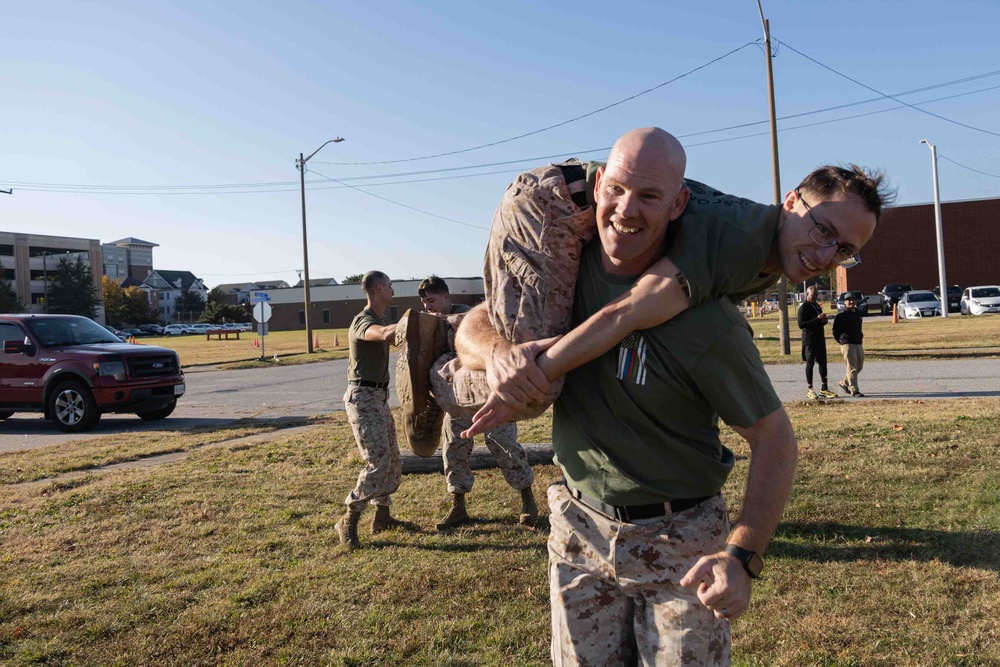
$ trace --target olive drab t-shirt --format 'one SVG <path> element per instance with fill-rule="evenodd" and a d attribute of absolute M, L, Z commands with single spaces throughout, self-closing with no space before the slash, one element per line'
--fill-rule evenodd
<path fill-rule="evenodd" d="M 377 317 L 371 309 L 367 307 L 353 318 L 348 334 L 349 348 L 348 381 L 363 381 L 381 383 L 389 383 L 388 361 L 389 357 L 389 343 L 380 341 L 368 341 L 364 340 L 365 331 L 372 325 L 385 326 L 389 324 L 387 316 Z"/>
<path fill-rule="evenodd" d="M 761 293 L 778 281 L 781 274 L 760 274 L 761 269 L 776 239 L 780 212 L 780 206 L 762 204 L 724 193 L 697 181 L 684 179 L 691 193 L 688 204 L 680 217 L 670 223 L 669 236 L 673 239 L 665 254 L 683 273 L 690 287 L 690 306 L 726 296 L 736 304 L 751 295 Z M 590 204 L 595 205 L 593 187 L 596 182 L 596 170 L 605 163 L 589 162 L 586 166 Z"/>
<path fill-rule="evenodd" d="M 557 462 L 572 487 L 614 505 L 642 504 L 710 495 L 720 490 L 733 465 L 734 455 L 719 440 L 718 417 L 730 424 L 747 427 L 782 406 L 763 367 L 745 319 L 730 301 L 720 298 L 686 310 L 667 323 L 634 334 L 603 356 L 569 373 L 562 393 L 554 406 L 553 441 Z M 574 327 L 634 284 L 636 276 L 619 277 L 608 274 L 602 267 L 599 238 L 584 249 L 575 295 L 573 319 Z"/>

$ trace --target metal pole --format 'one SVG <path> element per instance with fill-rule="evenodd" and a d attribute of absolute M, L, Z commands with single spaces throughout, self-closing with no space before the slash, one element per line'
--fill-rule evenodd
<path fill-rule="evenodd" d="M 48 314 L 49 312 L 48 288 L 47 273 L 47 253 L 43 251 L 42 253 L 43 259 L 43 271 L 44 293 L 44 301 L 45 313 Z"/>
<path fill-rule="evenodd" d="M 772 56 L 769 23 L 764 17 L 761 2 L 757 0 L 758 7 L 764 32 L 770 125 L 771 149 L 774 195 L 774 203 L 780 207 L 783 202 L 780 183 L 780 174 L 775 100 L 773 79 Z M 790 356 L 790 341 L 787 297 L 788 297 L 787 279 L 783 274 L 778 283 L 779 319 L 779 334 L 782 354 Z"/>
<path fill-rule="evenodd" d="M 929 147 L 931 152 L 934 200 L 935 208 L 935 222 L 939 279 L 941 310 L 941 317 L 948 317 L 948 302 L 943 235 L 942 214 L 941 210 L 936 146 L 929 143 L 926 139 L 922 139 L 920 143 L 926 143 Z"/>
<path fill-rule="evenodd" d="M 313 343 L 310 324 L 309 309 L 310 311 L 310 294 L 308 252 L 307 235 L 306 212 L 304 177 L 306 160 L 301 152 L 298 162 L 300 172 L 301 194 L 302 224 L 303 257 L 304 267 L 304 321 L 307 340 L 307 353 L 313 353 Z"/>

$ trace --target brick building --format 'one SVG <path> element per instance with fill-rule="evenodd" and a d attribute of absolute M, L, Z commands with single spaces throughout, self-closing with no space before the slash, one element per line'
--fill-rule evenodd
<path fill-rule="evenodd" d="M 310 325 L 312 329 L 347 328 L 352 320 L 365 306 L 366 300 L 360 284 L 350 284 L 315 286 L 310 279 L 310 296 L 311 300 Z M 271 331 L 304 330 L 304 295 L 301 287 L 263 290 L 270 294 L 272 313 L 268 324 Z M 423 309 L 417 291 L 420 280 L 394 280 L 392 284 L 395 292 L 394 300 L 387 314 L 391 323 L 397 321 L 408 308 Z M 484 299 L 483 279 L 479 278 L 445 278 L 450 290 L 452 302 L 470 305 L 475 305 Z"/>
<path fill-rule="evenodd" d="M 876 293 L 889 283 L 911 283 L 915 289 L 932 289 L 939 284 L 934 206 L 930 203 L 898 206 L 887 209 L 873 237 L 861 252 L 863 263 L 848 270 L 837 268 L 838 291 L 858 290 L 866 294 Z M 942 202 L 942 222 L 947 283 L 963 287 L 1000 284 L 1000 262 L 997 257 L 1000 246 L 1000 198 Z"/>

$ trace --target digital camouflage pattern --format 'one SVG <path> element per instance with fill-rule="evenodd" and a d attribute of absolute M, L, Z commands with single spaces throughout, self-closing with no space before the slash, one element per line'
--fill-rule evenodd
<path fill-rule="evenodd" d="M 468 461 L 473 448 L 473 439 L 460 437 L 460 433 L 471 426 L 471 421 L 453 418 L 446 415 L 442 432 L 443 438 L 442 455 L 449 493 L 468 494 L 474 485 L 474 475 Z M 534 479 L 534 474 L 528 462 L 526 453 L 517 440 L 517 428 L 515 423 L 507 423 L 485 433 L 486 446 L 493 455 L 507 483 L 515 490 L 520 491 L 531 486 Z"/>
<path fill-rule="evenodd" d="M 484 267 L 484 285 L 490 322 L 501 335 L 516 344 L 542 339 L 565 333 L 570 330 L 574 290 L 583 246 L 597 233 L 594 207 L 580 208 L 574 203 L 559 165 L 548 165 L 522 174 L 509 186 L 494 216 Z M 489 397 L 490 391 L 483 372 L 466 370 L 453 358 L 435 364 L 431 372 L 432 390 L 444 411 L 470 419 Z M 533 418 L 543 413 L 559 395 L 563 382 L 562 378 L 554 384 L 544 404 L 530 405 L 528 411 L 517 416 L 517 420 Z M 582 165 L 575 160 L 563 164 Z"/>
<path fill-rule="evenodd" d="M 550 591 L 552 618 L 552 659 L 555 666 L 602 667 L 608 665 L 729 665 L 731 660 L 730 623 L 717 617 L 698 600 L 694 589 L 683 588 L 678 583 L 701 556 L 722 550 L 730 530 L 725 501 L 718 495 L 687 511 L 635 523 L 621 522 L 597 512 L 573 498 L 564 483 L 557 483 L 548 488 L 551 531 L 548 542 Z"/>
<path fill-rule="evenodd" d="M 356 486 L 344 501 L 352 511 L 362 511 L 367 503 L 387 506 L 391 504 L 390 495 L 397 490 L 401 482 L 402 464 L 397 442 L 395 423 L 388 405 L 388 389 L 349 385 L 344 397 L 345 410 L 365 466 L 359 474 Z"/>

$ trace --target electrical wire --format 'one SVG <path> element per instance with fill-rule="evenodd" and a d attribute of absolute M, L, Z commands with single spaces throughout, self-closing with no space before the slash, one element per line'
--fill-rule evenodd
<path fill-rule="evenodd" d="M 970 171 L 995 178 L 1000 178 L 1000 175 L 998 175 L 986 172 L 969 167 L 943 155 L 938 155 L 939 159 L 945 160 L 957 166 Z"/>
<path fill-rule="evenodd" d="M 484 227 L 446 217 L 405 204 L 364 190 L 355 186 L 344 183 L 338 180 L 324 175 L 314 170 L 309 170 L 320 176 L 334 182 L 339 183 L 344 186 L 380 200 L 426 215 L 456 224 L 486 231 L 490 231 L 488 227 Z"/>
<path fill-rule="evenodd" d="M 894 96 L 884 93 L 845 74 L 805 54 L 786 43 L 782 42 L 785 46 L 804 58 L 835 74 L 852 82 L 864 88 L 919 112 L 931 116 L 940 120 L 972 130 L 993 136 L 1000 137 L 1000 133 L 995 132 L 956 121 L 940 115 L 917 107 L 901 100 Z"/>

